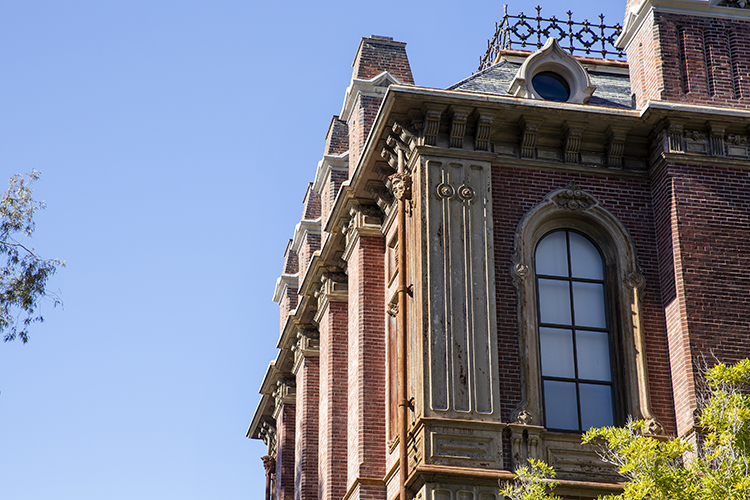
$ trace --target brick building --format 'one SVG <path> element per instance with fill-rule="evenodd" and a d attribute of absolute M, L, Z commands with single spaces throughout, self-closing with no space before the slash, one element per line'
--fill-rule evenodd
<path fill-rule="evenodd" d="M 519 17 L 505 16 L 478 73 L 445 90 L 415 86 L 403 43 L 375 36 L 360 41 L 341 113 L 330 121 L 323 157 L 305 196 L 303 215 L 288 244 L 274 296 L 282 311 L 277 357 L 268 368 L 248 436 L 265 440 L 268 495 L 278 500 L 342 500 L 412 498 L 427 500 L 497 500 L 499 479 L 511 478 L 513 467 L 531 457 L 543 458 L 557 469 L 562 482 L 558 492 L 574 499 L 618 491 L 617 476 L 579 442 L 582 429 L 622 423 L 630 416 L 647 420 L 652 434 L 693 437 L 697 378 L 695 361 L 704 355 L 732 362 L 750 355 L 750 253 L 745 250 L 750 234 L 750 6 L 738 0 L 628 0 L 622 30 L 526 17 L 526 25 L 560 36 L 530 48 L 512 44 Z M 566 47 L 576 31 L 594 36 L 602 54 L 586 46 Z"/>

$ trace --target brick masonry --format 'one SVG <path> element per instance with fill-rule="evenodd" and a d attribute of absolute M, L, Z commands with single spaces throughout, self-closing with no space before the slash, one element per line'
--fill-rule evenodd
<path fill-rule="evenodd" d="M 343 498 L 347 487 L 347 452 L 348 406 L 347 402 L 348 392 L 348 328 L 348 306 L 346 302 L 330 302 L 320 319 L 319 325 L 320 339 L 320 374 L 319 445 L 319 493 L 317 498 L 321 500 L 337 500 Z"/>
<path fill-rule="evenodd" d="M 349 354 L 348 359 L 348 445 L 348 482 L 350 487 L 355 478 L 383 479 L 385 472 L 386 371 L 385 362 L 385 314 L 384 237 L 360 236 L 354 244 L 347 266 L 349 278 L 348 327 Z M 382 490 L 384 500 L 384 486 Z"/>
<path fill-rule="evenodd" d="M 318 472 L 319 406 L 319 391 L 320 387 L 319 374 L 319 357 L 304 357 L 296 376 L 296 395 L 295 470 L 295 500 L 317 498 L 319 485 Z"/>
<path fill-rule="evenodd" d="M 573 182 L 592 195 L 627 228 L 637 251 L 637 261 L 646 283 L 641 296 L 649 390 L 653 412 L 668 435 L 685 435 L 693 432 L 693 412 L 700 387 L 698 362 L 703 358 L 732 362 L 750 355 L 750 253 L 745 249 L 750 238 L 750 161 L 723 165 L 721 159 L 673 153 L 652 155 L 649 172 L 564 165 L 553 161 L 514 159 L 506 164 L 498 154 L 492 164 L 492 208 L 501 422 L 510 422 L 521 400 L 521 354 L 519 350 L 518 297 L 509 270 L 513 258 L 515 232 L 522 217 L 552 191 Z M 283 404 L 276 422 L 277 459 L 275 500 L 364 500 L 385 500 L 387 442 L 395 436 L 394 372 L 387 362 L 393 355 L 395 321 L 386 317 L 386 260 L 384 237 L 355 234 L 346 263 L 348 298 L 324 303 L 325 310 L 315 311 L 320 339 L 320 358 L 305 358 L 297 374 L 297 405 Z M 750 38 L 750 22 L 740 19 L 714 18 L 655 12 L 641 25 L 628 49 L 631 85 L 637 108 L 655 100 L 739 109 L 750 109 L 750 52 L 741 42 Z M 317 190 L 308 190 L 301 219 L 326 223 L 336 203 L 342 203 L 342 186 L 358 166 L 366 142 L 380 110 L 382 94 L 362 92 L 355 97 L 347 122 L 334 115 L 326 135 L 325 156 L 349 155 L 349 170 L 333 168 Z M 353 64 L 353 79 L 369 80 L 386 71 L 403 83 L 414 84 L 404 44 L 384 37 L 363 38 Z M 313 230 L 304 237 L 297 252 L 287 250 L 282 273 L 305 277 L 313 255 L 327 240 Z M 280 302 L 282 326 L 298 305 L 297 288 L 289 286 Z M 332 233 L 340 244 L 320 271 L 340 272 L 343 236 Z M 443 120 L 434 151 L 447 141 L 449 124 Z M 510 445 L 508 437 L 503 444 L 505 464 L 511 464 Z M 313 285 L 304 304 L 318 304 Z M 354 187 L 345 196 L 363 196 L 364 186 Z M 647 138 L 645 133 L 638 139 L 644 143 L 659 131 L 657 125 Z M 461 148 L 451 148 L 447 156 L 461 155 Z M 407 111 L 424 109 L 420 103 Z M 511 135 L 511 124 L 501 134 Z M 339 213 L 349 212 L 346 203 Z"/>

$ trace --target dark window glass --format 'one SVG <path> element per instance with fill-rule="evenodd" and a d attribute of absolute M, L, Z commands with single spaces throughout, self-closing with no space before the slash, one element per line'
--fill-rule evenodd
<path fill-rule="evenodd" d="M 570 98 L 570 88 L 567 82 L 563 77 L 556 73 L 548 71 L 544 71 L 539 73 L 532 78 L 532 84 L 538 95 L 547 100 L 565 102 Z"/>
<path fill-rule="evenodd" d="M 571 231 L 564 230 L 553 232 L 544 237 L 537 246 L 535 258 L 539 320 L 539 336 L 545 419 L 547 428 L 559 430 L 584 431 L 591 427 L 610 426 L 614 424 L 613 381 L 611 366 L 611 345 L 605 293 L 606 288 L 603 257 L 597 248 L 586 237 Z"/>

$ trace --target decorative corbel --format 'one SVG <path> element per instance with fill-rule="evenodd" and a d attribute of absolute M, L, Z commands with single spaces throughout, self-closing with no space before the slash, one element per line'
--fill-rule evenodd
<path fill-rule="evenodd" d="M 475 149 L 479 151 L 490 151 L 490 140 L 493 120 L 495 116 L 494 112 L 483 110 L 477 110 L 477 114 L 475 138 Z"/>
<path fill-rule="evenodd" d="M 462 148 L 464 136 L 466 131 L 466 127 L 468 116 L 471 111 L 471 107 L 459 106 L 451 106 L 449 110 L 451 117 L 450 147 L 455 148 Z"/>
<path fill-rule="evenodd" d="M 269 452 L 271 455 L 275 455 L 276 441 L 276 429 L 274 425 L 266 419 L 261 425 L 258 433 L 262 441 L 268 446 Z"/>
<path fill-rule="evenodd" d="M 422 111 L 417 109 L 409 109 L 407 112 L 407 116 L 410 122 L 412 129 L 416 132 L 417 136 L 423 130 L 424 126 L 424 115 Z"/>
<path fill-rule="evenodd" d="M 417 145 L 417 136 L 413 132 L 409 130 L 401 124 L 394 121 L 392 128 L 393 133 L 397 135 L 399 140 L 405 145 L 407 146 L 409 152 L 413 151 Z"/>
<path fill-rule="evenodd" d="M 623 159 L 625 147 L 625 143 L 629 129 L 629 127 L 622 127 L 609 125 L 606 130 L 607 140 L 608 140 L 607 155 L 607 163 L 610 168 L 623 168 Z"/>
<path fill-rule="evenodd" d="M 563 126 L 564 140 L 564 159 L 565 163 L 579 163 L 579 154 L 582 134 L 588 123 L 584 122 L 566 121 Z"/>
<path fill-rule="evenodd" d="M 381 150 L 381 157 L 385 159 L 390 167 L 394 170 L 397 170 L 398 166 L 398 159 L 395 153 L 389 148 L 384 146 Z"/>
<path fill-rule="evenodd" d="M 544 120 L 537 118 L 528 118 L 524 116 L 519 122 L 518 126 L 522 133 L 521 146 L 521 157 L 526 158 L 534 158 L 538 131 Z"/>
<path fill-rule="evenodd" d="M 278 420 L 283 405 L 292 405 L 296 404 L 296 384 L 294 380 L 290 378 L 288 379 L 281 379 L 277 380 L 277 388 L 274 390 L 272 395 L 275 400 L 275 405 L 273 413 L 273 418 Z"/>
<path fill-rule="evenodd" d="M 437 145 L 437 137 L 439 132 L 441 116 L 446 107 L 445 105 L 439 105 L 426 103 L 423 107 L 424 117 L 425 117 L 424 128 L 424 144 L 429 145 Z"/>
<path fill-rule="evenodd" d="M 303 329 L 298 329 L 296 342 L 291 348 L 294 355 L 294 362 L 292 370 L 292 374 L 297 374 L 304 358 L 319 357 L 320 339 L 318 331 L 313 328 L 307 328 Z"/>

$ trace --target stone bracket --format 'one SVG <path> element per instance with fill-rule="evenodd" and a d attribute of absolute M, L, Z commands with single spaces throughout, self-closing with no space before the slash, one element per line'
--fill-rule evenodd
<path fill-rule="evenodd" d="M 629 129 L 629 127 L 622 127 L 609 125 L 606 132 L 608 142 L 607 153 L 607 163 L 610 168 L 623 168 L 623 159 L 625 148 L 625 143 Z"/>
<path fill-rule="evenodd" d="M 446 105 L 442 105 L 427 103 L 425 103 L 423 107 L 424 119 L 424 129 L 423 134 L 424 144 L 433 146 L 437 145 L 437 137 L 439 132 L 442 113 L 446 109 Z"/>
<path fill-rule="evenodd" d="M 579 163 L 579 154 L 582 134 L 587 125 L 586 122 L 565 121 L 563 126 L 564 140 L 564 159 L 565 163 Z"/>
<path fill-rule="evenodd" d="M 450 148 L 463 148 L 463 142 L 466 131 L 467 120 L 471 109 L 470 107 L 460 106 L 451 106 L 449 110 L 451 117 Z"/>
<path fill-rule="evenodd" d="M 535 153 L 538 131 L 544 120 L 535 118 L 528 118 L 524 116 L 520 120 L 518 125 L 521 132 L 521 158 L 535 158 Z"/>

